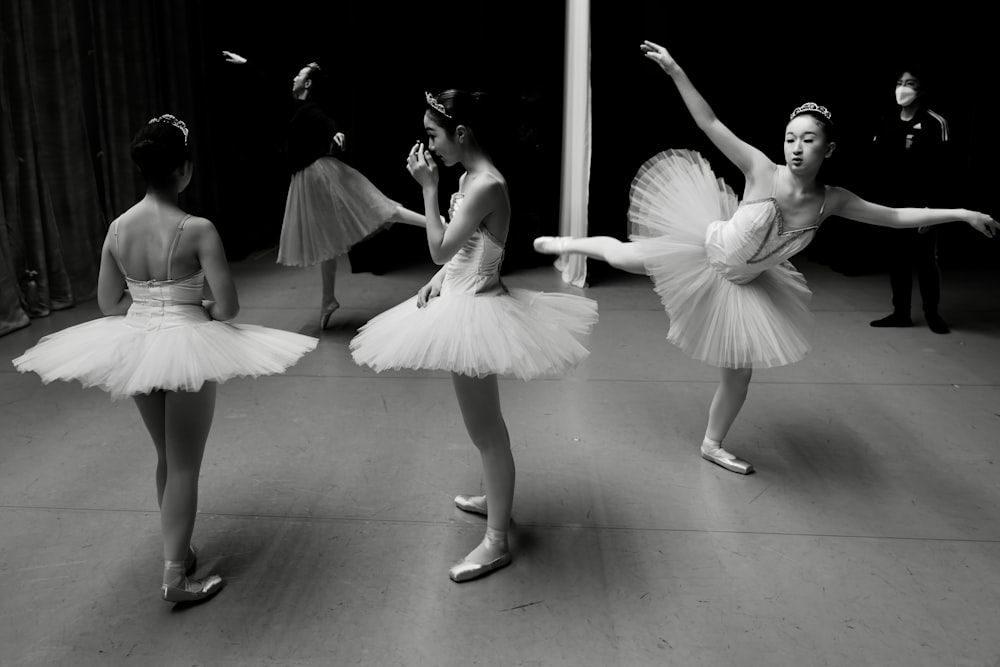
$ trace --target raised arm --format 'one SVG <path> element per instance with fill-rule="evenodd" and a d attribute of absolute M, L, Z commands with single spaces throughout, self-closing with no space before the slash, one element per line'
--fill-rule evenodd
<path fill-rule="evenodd" d="M 422 185 L 425 210 L 425 222 L 429 252 L 433 261 L 438 264 L 445 264 L 464 244 L 488 215 L 499 208 L 501 202 L 505 201 L 502 185 L 490 178 L 479 178 L 465 189 L 463 202 L 458 214 L 446 227 L 439 212 L 438 199 L 438 175 L 436 166 L 422 142 L 418 142 L 411 150 L 407 160 L 407 169 L 418 183 Z"/>
<path fill-rule="evenodd" d="M 720 121 L 708 103 L 697 90 L 682 69 L 664 47 L 647 40 L 640 47 L 646 57 L 655 62 L 671 77 L 697 126 L 702 130 L 719 150 L 745 174 L 773 168 L 773 164 L 763 152 L 740 139 L 726 126 Z"/>
<path fill-rule="evenodd" d="M 209 220 L 202 218 L 190 218 L 187 228 L 197 233 L 197 256 L 214 299 L 206 304 L 209 315 L 216 320 L 229 320 L 236 317 L 240 309 L 236 289 L 225 254 L 223 245 L 216 229 Z"/>
<path fill-rule="evenodd" d="M 989 215 L 965 209 L 912 208 L 892 208 L 866 201 L 848 190 L 837 187 L 831 187 L 827 210 L 829 215 L 834 215 L 868 224 L 901 229 L 935 225 L 955 221 L 965 222 L 984 235 L 991 238 L 1000 230 L 1000 224 Z"/>

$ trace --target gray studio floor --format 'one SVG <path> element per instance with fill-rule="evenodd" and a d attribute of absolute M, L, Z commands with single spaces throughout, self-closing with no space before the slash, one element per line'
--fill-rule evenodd
<path fill-rule="evenodd" d="M 438 373 L 373 373 L 352 364 L 346 344 L 366 319 L 411 295 L 434 270 L 419 264 L 380 276 L 340 269 L 340 310 L 318 348 L 285 375 L 223 384 L 203 472 L 196 542 L 201 548 L 200 572 L 218 571 L 229 586 L 209 603 L 179 611 L 157 598 L 161 564 L 151 445 L 133 405 L 66 383 L 48 385 L 13 370 L 8 361 L 44 334 L 98 315 L 92 301 L 0 338 L 0 575 L 0 661 L 1 665 L 223 665 L 858 666 L 1000 666 L 1000 301 L 996 271 L 946 271 L 943 313 L 955 332 L 939 337 L 920 325 L 906 330 L 873 330 L 867 322 L 888 312 L 887 277 L 846 277 L 806 261 L 799 265 L 813 287 L 818 324 L 812 354 L 796 366 L 757 371 L 748 402 L 727 443 L 759 470 L 743 478 L 704 461 L 697 455 L 716 372 L 684 357 L 664 340 L 666 319 L 646 278 L 621 274 L 582 291 L 563 285 L 549 266 L 511 273 L 509 285 L 588 294 L 600 302 L 600 320 L 590 340 L 593 355 L 564 380 L 500 383 L 518 471 L 511 566 L 482 580 L 458 585 L 448 579 L 447 568 L 479 542 L 485 522 L 453 508 L 453 495 L 481 489 L 480 462 L 464 431 L 449 377 Z M 319 271 L 278 267 L 267 254 L 234 265 L 243 307 L 239 320 L 317 334 Z"/>

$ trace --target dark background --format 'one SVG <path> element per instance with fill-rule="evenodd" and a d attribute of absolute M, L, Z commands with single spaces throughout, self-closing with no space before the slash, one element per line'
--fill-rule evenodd
<path fill-rule="evenodd" d="M 452 9 L 413 3 L 283 3 L 277 11 L 247 13 L 235 1 L 212 4 L 206 57 L 215 61 L 213 76 L 217 84 L 211 94 L 215 122 L 212 143 L 221 156 L 219 178 L 224 178 L 233 219 L 225 236 L 231 255 L 238 256 L 277 244 L 288 180 L 280 152 L 292 103 L 291 79 L 306 62 L 317 61 L 336 81 L 339 92 L 331 111 L 349 138 L 347 161 L 390 197 L 422 213 L 421 190 L 404 168 L 405 158 L 415 139 L 426 138 L 423 128 L 424 92 L 456 88 L 490 93 L 513 142 L 497 159 L 509 182 L 517 219 L 509 237 L 508 267 L 540 261 L 531 250 L 531 240 L 542 227 L 554 227 L 559 210 L 564 20 L 562 3 L 467 3 Z M 427 260 L 423 229 L 400 225 L 353 250 L 351 263 L 382 271 L 408 261 Z M 225 62 L 221 49 L 233 51 L 268 69 L 264 75 Z M 452 168 L 441 173 L 442 206 L 456 188 L 459 171 Z"/>
<path fill-rule="evenodd" d="M 531 238 L 558 230 L 565 14 L 563 2 L 401 3 L 281 2 L 250 12 L 246 4 L 226 0 L 203 5 L 203 38 L 209 83 L 203 103 L 210 106 L 215 172 L 222 198 L 216 218 L 233 260 L 277 244 L 287 183 L 280 152 L 291 103 L 291 79 L 302 65 L 314 59 L 335 76 L 340 92 L 332 108 L 350 141 L 349 160 L 387 194 L 412 209 L 421 209 L 420 190 L 402 167 L 405 153 L 422 132 L 423 93 L 451 87 L 490 91 L 504 110 L 516 137 L 500 165 L 510 183 L 515 213 L 504 270 L 551 261 L 530 251 Z M 702 150 L 722 176 L 740 193 L 743 178 L 696 128 L 668 77 L 641 56 L 638 46 L 645 37 L 667 46 L 720 116 L 740 136 L 780 162 L 782 130 L 792 107 L 811 100 L 831 108 L 840 136 L 838 150 L 824 168 L 825 180 L 878 200 L 877 166 L 867 162 L 871 128 L 878 116 L 895 110 L 893 91 L 896 64 L 911 55 L 930 66 L 936 82 L 931 106 L 948 118 L 957 147 L 954 172 L 960 176 L 960 197 L 941 205 L 975 208 L 997 215 L 993 193 L 998 174 L 995 158 L 1000 145 L 993 121 L 997 56 L 985 11 L 949 4 L 950 15 L 912 7 L 878 16 L 869 9 L 814 3 L 735 10 L 720 5 L 599 1 L 592 4 L 593 155 L 590 197 L 590 233 L 626 238 L 629 183 L 638 166 L 667 147 Z M 810 258 L 853 273 L 879 270 L 883 230 L 831 218 L 808 251 Z M 357 268 L 384 271 L 402 263 L 427 259 L 421 230 L 400 225 L 357 248 L 351 257 Z M 943 265 L 995 265 L 996 248 L 963 225 L 953 223 L 941 235 Z M 270 70 L 264 79 L 223 61 L 221 49 L 234 51 Z M 457 186 L 457 170 L 444 172 L 441 190 L 443 199 Z M 592 280 L 601 280 L 603 266 L 592 261 Z"/>

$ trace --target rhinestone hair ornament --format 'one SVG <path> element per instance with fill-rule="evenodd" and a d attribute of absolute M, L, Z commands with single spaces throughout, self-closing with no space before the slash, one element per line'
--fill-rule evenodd
<path fill-rule="evenodd" d="M 188 133 L 189 131 L 185 123 L 171 114 L 163 114 L 163 115 L 153 118 L 147 124 L 159 123 L 158 122 L 171 124 L 182 132 L 184 139 L 184 145 L 187 146 L 188 142 Z"/>
<path fill-rule="evenodd" d="M 819 114 L 827 119 L 827 121 L 832 122 L 832 116 L 830 111 L 826 107 L 818 105 L 813 102 L 809 102 L 794 109 L 794 110 L 790 115 L 790 119 L 805 112 L 813 112 Z"/>
<path fill-rule="evenodd" d="M 425 92 L 426 100 L 427 104 L 436 111 L 445 117 L 453 120 L 453 116 L 448 113 L 443 105 L 429 92 Z"/>

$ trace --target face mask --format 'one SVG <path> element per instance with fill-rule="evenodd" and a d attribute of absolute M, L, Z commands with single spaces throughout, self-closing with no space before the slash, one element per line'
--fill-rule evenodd
<path fill-rule="evenodd" d="M 913 88 L 908 86 L 899 86 L 895 88 L 895 95 L 898 105 L 906 107 L 916 99 L 917 93 Z"/>

